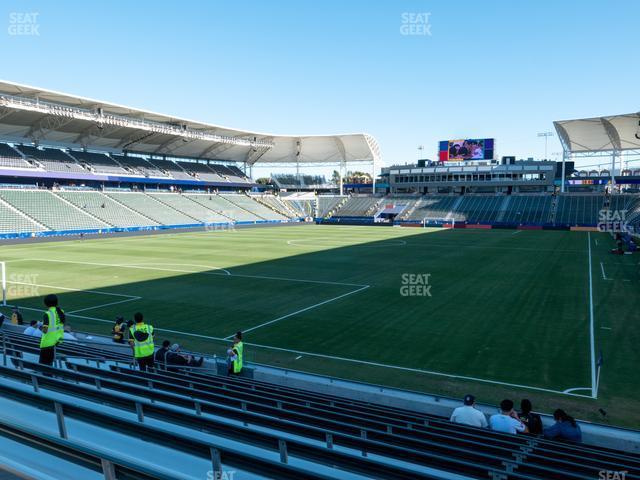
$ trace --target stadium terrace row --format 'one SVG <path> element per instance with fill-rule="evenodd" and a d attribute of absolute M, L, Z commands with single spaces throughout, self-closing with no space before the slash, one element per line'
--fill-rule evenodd
<path fill-rule="evenodd" d="M 208 164 L 189 161 L 175 161 L 163 159 L 145 158 L 141 156 L 119 155 L 84 151 L 64 150 L 53 148 L 42 148 L 26 145 L 11 145 L 0 142 L 0 175 L 9 174 L 9 170 L 30 170 L 42 172 L 89 175 L 155 179 L 213 183 L 222 185 L 247 186 L 254 184 L 238 167 L 219 164 Z"/>
<path fill-rule="evenodd" d="M 22 448 L 14 450 L 26 458 L 55 457 L 51 461 L 63 466 L 68 478 L 100 478 L 105 466 L 137 472 L 136 478 L 203 478 L 206 472 L 236 471 L 239 475 L 256 474 L 260 477 L 324 479 L 337 478 L 383 478 L 396 479 L 491 478 L 531 480 L 596 478 L 603 469 L 627 471 L 627 478 L 640 478 L 640 455 L 592 445 L 566 443 L 523 435 L 510 435 L 449 422 L 446 417 L 255 380 L 250 376 L 232 377 L 215 375 L 215 359 L 206 360 L 209 368 L 198 370 L 156 370 L 144 372 L 132 369 L 130 354 L 100 344 L 68 341 L 60 345 L 58 368 L 37 364 L 38 339 L 2 328 L 5 364 L 0 367 L 0 387 L 3 410 L 9 415 L 0 422 L 5 436 L 24 439 Z M 64 451 L 75 455 L 55 455 L 55 449 L 43 449 L 43 445 L 65 445 Z M 85 460 L 90 453 L 101 460 L 92 473 Z M 102 441 L 97 451 L 87 452 L 97 435 Z M 153 471 L 145 471 L 145 465 L 153 465 Z"/>
<path fill-rule="evenodd" d="M 636 230 L 640 228 L 640 197 L 631 195 L 588 195 L 576 194 L 554 195 L 453 196 L 449 195 L 408 197 L 338 196 L 319 195 L 313 200 L 303 200 L 267 194 L 183 192 L 148 190 L 144 192 L 121 189 L 94 190 L 68 187 L 51 190 L 31 188 L 0 187 L 0 235 L 18 235 L 60 232 L 104 232 L 122 229 L 148 229 L 172 227 L 191 227 L 228 224 L 300 221 L 314 217 L 319 221 L 347 223 L 354 219 L 371 223 L 381 221 L 412 225 L 445 223 L 520 226 L 583 227 L 596 227 L 608 213 L 624 212 L 626 226 Z"/>
<path fill-rule="evenodd" d="M 398 223 L 423 223 L 452 221 L 456 223 L 521 226 L 595 227 L 607 217 L 606 212 L 624 212 L 624 218 L 620 220 L 637 230 L 640 225 L 640 196 L 628 194 L 613 195 L 595 194 L 570 194 L 456 195 L 394 196 L 386 197 L 320 197 L 320 208 L 323 218 L 345 220 L 353 218 L 376 220 L 389 218 L 388 212 L 392 212 L 391 218 Z"/>
<path fill-rule="evenodd" d="M 266 201 L 259 195 L 224 193 L 220 194 L 122 191 L 102 191 L 81 189 L 51 190 L 28 188 L 0 188 L 0 234 L 24 234 L 44 232 L 105 231 L 116 229 L 214 225 L 221 224 L 277 222 L 297 221 L 302 215 L 275 196 Z"/>

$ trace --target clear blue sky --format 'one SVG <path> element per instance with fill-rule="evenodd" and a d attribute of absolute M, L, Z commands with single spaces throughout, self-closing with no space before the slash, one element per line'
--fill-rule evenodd
<path fill-rule="evenodd" d="M 290 1 L 80 1 L 4 1 L 0 5 L 0 15 L 8 29 L 14 13 L 37 12 L 39 36 L 0 35 L 3 79 L 233 127 L 282 134 L 308 134 L 367 132 L 378 138 L 386 164 L 410 162 L 417 158 L 417 145 L 424 144 L 426 157 L 435 158 L 436 143 L 441 139 L 465 137 L 495 137 L 498 155 L 543 157 L 544 143 L 535 133 L 553 130 L 552 120 L 637 111 L 640 74 L 638 28 L 640 4 L 637 0 L 589 1 Z M 431 35 L 401 35 L 402 14 L 428 12 Z M 550 143 L 549 152 L 561 151 L 556 137 Z"/>

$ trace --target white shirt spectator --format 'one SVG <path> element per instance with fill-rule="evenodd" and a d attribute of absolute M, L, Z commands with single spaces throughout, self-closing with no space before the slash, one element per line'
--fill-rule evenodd
<path fill-rule="evenodd" d="M 488 424 L 485 415 L 480 411 L 472 406 L 467 405 L 456 408 L 453 412 L 450 418 L 451 422 L 477 427 L 486 428 Z"/>
<path fill-rule="evenodd" d="M 490 425 L 491 429 L 499 432 L 508 433 L 514 434 L 518 432 L 524 432 L 525 428 L 524 424 L 510 416 L 502 414 L 495 414 L 490 417 Z"/>
<path fill-rule="evenodd" d="M 24 331 L 23 334 L 29 336 L 33 336 L 40 337 L 42 336 L 42 332 L 37 328 L 32 326 L 28 326 Z"/>

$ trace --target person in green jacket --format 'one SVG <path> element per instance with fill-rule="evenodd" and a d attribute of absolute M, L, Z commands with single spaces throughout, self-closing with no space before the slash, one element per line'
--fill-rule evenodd
<path fill-rule="evenodd" d="M 59 299 L 55 294 L 51 294 L 44 297 L 44 303 L 47 309 L 43 317 L 42 334 L 40 344 L 40 352 L 39 363 L 52 366 L 55 358 L 55 346 L 62 342 L 64 332 L 65 316 L 64 312 L 58 305 Z"/>

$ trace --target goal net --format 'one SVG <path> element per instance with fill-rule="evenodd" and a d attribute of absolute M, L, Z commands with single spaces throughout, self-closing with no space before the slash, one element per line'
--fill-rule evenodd
<path fill-rule="evenodd" d="M 421 224 L 423 228 L 433 227 L 448 228 L 455 228 L 455 218 L 439 217 L 426 217 L 422 219 Z"/>

